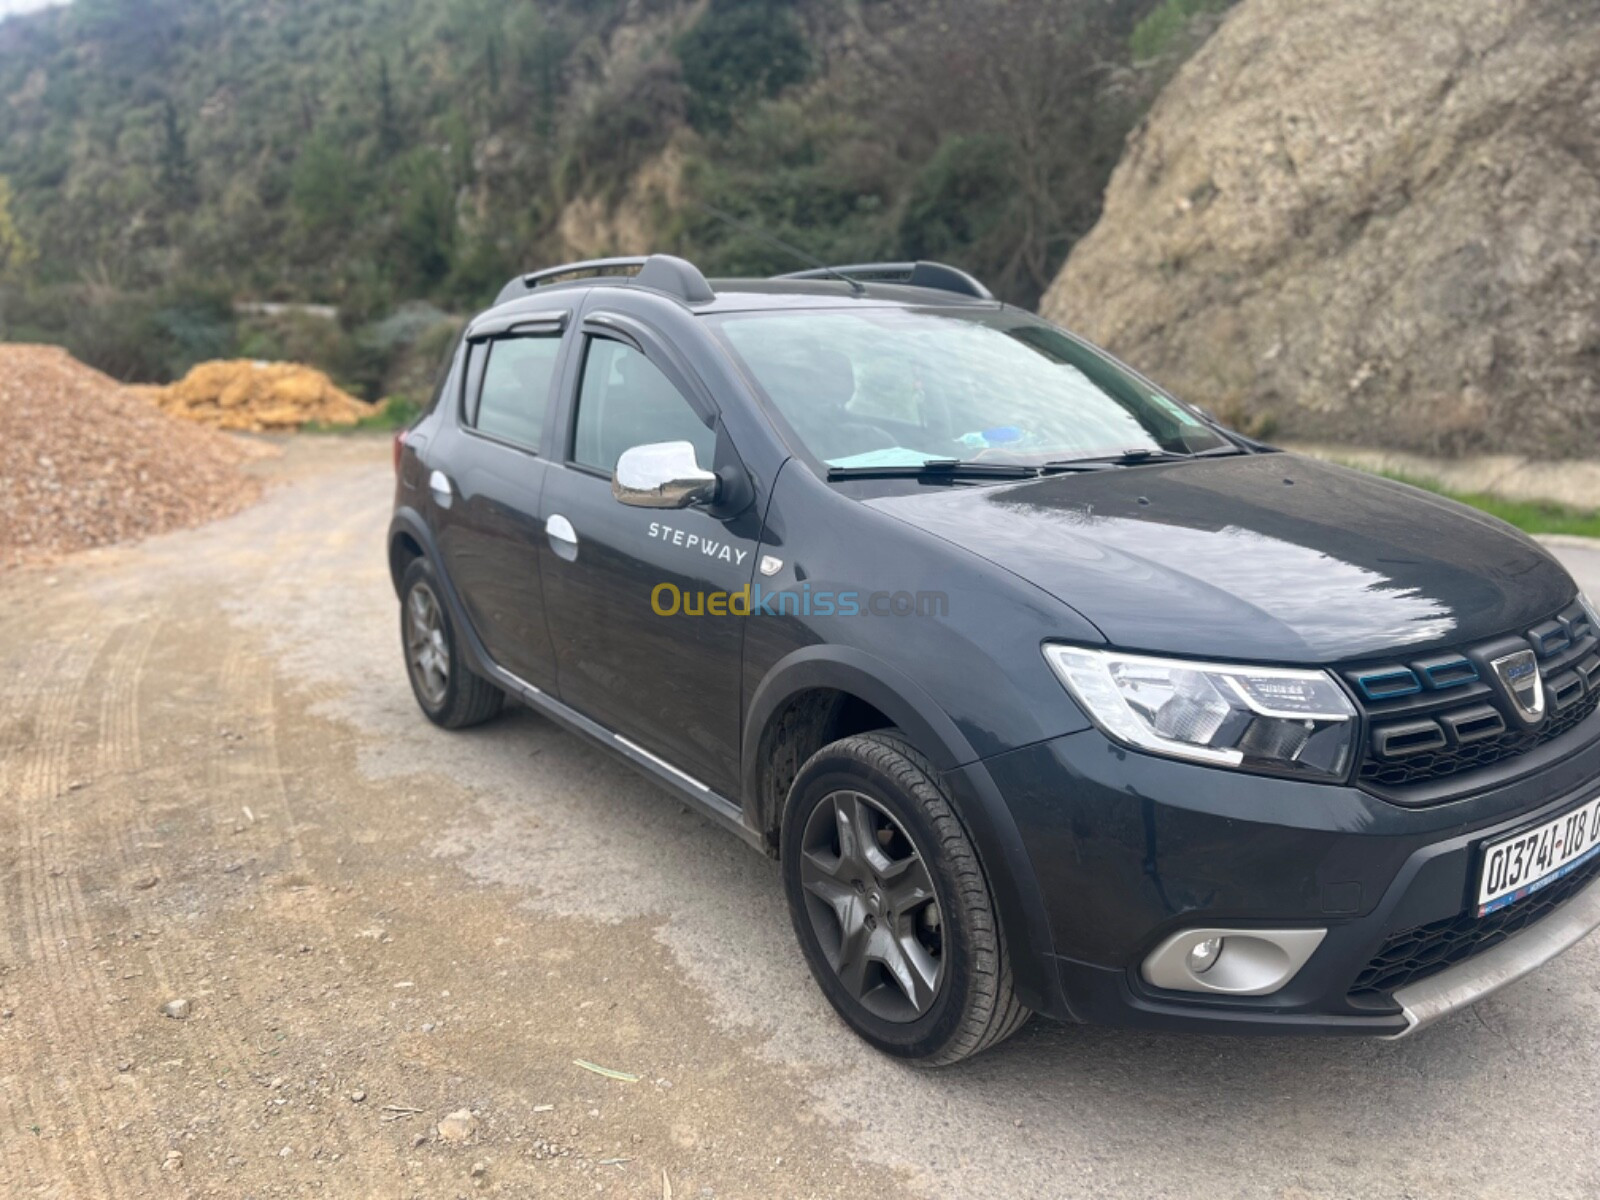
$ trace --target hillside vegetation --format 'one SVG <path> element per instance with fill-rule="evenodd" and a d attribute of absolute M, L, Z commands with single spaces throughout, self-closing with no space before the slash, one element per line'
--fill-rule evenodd
<path fill-rule="evenodd" d="M 1218 0 L 517 0 L 75 0 L 71 5 L 0 23 L 0 171 L 12 194 L 0 193 L 0 336 L 65 342 L 82 358 L 123 379 L 169 380 L 200 359 L 235 355 L 310 359 L 370 396 L 395 385 L 395 364 L 410 350 L 438 350 L 440 314 L 481 305 L 512 272 L 577 256 L 664 248 L 694 257 L 711 273 L 789 270 L 801 264 L 709 214 L 706 204 L 753 221 L 828 261 L 934 256 L 973 269 L 1009 300 L 1034 304 L 1076 239 L 1091 227 L 1124 138 L 1173 64 L 1205 30 Z M 295 309 L 236 315 L 240 300 L 336 305 L 337 319 Z M 7 264 L 7 208 L 19 243 Z"/>

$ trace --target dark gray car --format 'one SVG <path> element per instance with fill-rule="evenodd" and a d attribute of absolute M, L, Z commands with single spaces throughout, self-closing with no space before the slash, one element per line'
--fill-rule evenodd
<path fill-rule="evenodd" d="M 610 748 L 676 796 L 780 861 L 796 934 L 820 986 L 849 1025 L 885 1052 L 935 1064 L 963 1058 L 1010 1034 L 1029 1014 L 1176 1029 L 1403 1035 L 1531 970 L 1600 923 L 1600 617 L 1540 546 L 1492 518 L 1405 486 L 1279 452 L 1233 433 L 1067 332 L 996 301 L 972 278 L 937 264 L 872 264 L 773 280 L 707 281 L 689 262 L 655 256 L 565 266 L 517 279 L 468 327 L 428 412 L 397 441 L 397 501 L 388 545 L 410 675 L 423 712 L 447 728 L 482 722 L 512 697 Z"/>

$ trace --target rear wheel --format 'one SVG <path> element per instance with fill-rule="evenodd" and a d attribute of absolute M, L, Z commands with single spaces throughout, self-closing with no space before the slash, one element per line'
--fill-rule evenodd
<path fill-rule="evenodd" d="M 454 629 L 440 594 L 439 583 L 427 558 L 417 558 L 407 567 L 401 582 L 401 632 L 408 674 L 414 694 L 426 717 L 442 727 L 454 729 L 479 724 L 499 714 L 505 698 L 501 689 L 469 670 L 459 652 Z"/>
<path fill-rule="evenodd" d="M 841 1017 L 863 1038 L 886 1053 L 930 1065 L 950 1064 L 988 1048 L 1018 1030 L 1030 1014 L 1013 995 L 1009 960 L 990 892 L 974 849 L 930 763 L 900 737 L 886 732 L 845 738 L 818 751 L 797 775 L 786 806 L 780 843 L 785 889 L 795 930 L 814 976 Z"/>

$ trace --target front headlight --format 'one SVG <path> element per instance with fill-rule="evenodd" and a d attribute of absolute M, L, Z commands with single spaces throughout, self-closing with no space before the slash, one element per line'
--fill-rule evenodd
<path fill-rule="evenodd" d="M 1595 603 L 1581 590 L 1578 595 L 1578 599 L 1587 616 L 1590 627 L 1596 636 L 1600 638 L 1600 610 L 1597 610 Z"/>
<path fill-rule="evenodd" d="M 1354 734 L 1354 708 L 1344 691 L 1323 671 L 1200 663 L 1049 644 L 1043 647 L 1047 661 L 1090 716 L 1110 737 L 1134 747 L 1159 754 L 1229 767 L 1342 779 L 1348 769 Z"/>

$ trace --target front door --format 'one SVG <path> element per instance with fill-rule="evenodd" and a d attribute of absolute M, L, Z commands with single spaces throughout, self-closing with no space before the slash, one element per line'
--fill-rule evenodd
<path fill-rule="evenodd" d="M 713 419 L 695 409 L 652 348 L 590 333 L 582 346 L 564 463 L 551 465 L 541 498 L 547 536 L 543 561 L 545 600 L 557 664 L 559 694 L 565 703 L 724 795 L 737 795 L 743 617 L 730 613 L 727 598 L 752 582 L 760 527 L 752 509 L 725 521 L 702 509 L 660 510 L 626 507 L 612 496 L 610 478 L 618 456 L 628 447 L 666 441 L 690 441 L 702 466 L 711 467 L 718 449 Z"/>

